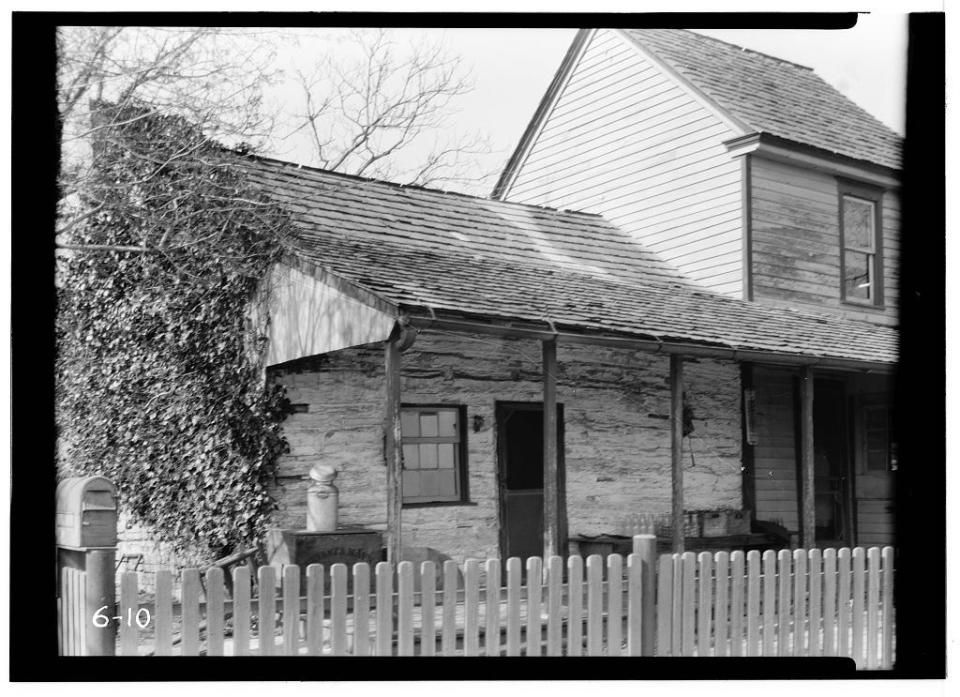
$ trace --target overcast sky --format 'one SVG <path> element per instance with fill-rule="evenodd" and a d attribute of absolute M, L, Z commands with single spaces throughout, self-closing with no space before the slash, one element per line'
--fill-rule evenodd
<path fill-rule="evenodd" d="M 420 38 L 441 39 L 448 49 L 462 57 L 464 65 L 470 67 L 475 83 L 475 91 L 458 99 L 452 121 L 458 130 L 469 133 L 480 131 L 489 134 L 495 152 L 487 163 L 488 168 L 499 169 L 518 142 L 576 33 L 575 29 L 475 29 L 393 29 L 398 44 L 405 45 Z M 904 112 L 906 45 L 906 14 L 861 15 L 856 27 L 848 30 L 699 30 L 704 34 L 811 67 L 823 78 L 892 128 L 903 134 Z M 294 63 L 308 63 L 319 48 L 317 43 L 306 41 L 292 53 Z M 304 162 L 297 144 L 291 140 L 283 149 L 271 154 L 284 159 Z"/>

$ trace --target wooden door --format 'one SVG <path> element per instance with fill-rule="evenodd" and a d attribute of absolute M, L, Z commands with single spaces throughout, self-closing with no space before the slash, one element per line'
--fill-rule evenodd
<path fill-rule="evenodd" d="M 826 546 L 844 546 L 852 543 L 852 513 L 850 509 L 850 466 L 848 442 L 848 421 L 845 404 L 845 391 L 843 382 L 829 380 L 815 380 L 814 412 L 815 532 L 817 543 Z"/>
<path fill-rule="evenodd" d="M 500 402 L 496 409 L 498 448 L 500 500 L 500 545 L 502 558 L 543 556 L 543 411 L 541 403 Z M 559 471 L 563 473 L 563 416 L 562 405 L 558 405 L 558 437 Z M 563 478 L 561 474 L 559 485 L 563 502 Z"/>

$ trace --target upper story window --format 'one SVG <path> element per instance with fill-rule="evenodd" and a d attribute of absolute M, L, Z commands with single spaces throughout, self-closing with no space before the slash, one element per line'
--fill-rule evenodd
<path fill-rule="evenodd" d="M 457 406 L 402 406 L 401 414 L 402 447 L 403 451 L 402 500 L 404 504 L 455 502 L 466 500 L 466 460 L 465 409 Z"/>
<path fill-rule="evenodd" d="M 881 193 L 877 190 L 842 182 L 840 188 L 841 288 L 841 296 L 844 301 L 872 305 L 883 305 L 882 294 Z"/>

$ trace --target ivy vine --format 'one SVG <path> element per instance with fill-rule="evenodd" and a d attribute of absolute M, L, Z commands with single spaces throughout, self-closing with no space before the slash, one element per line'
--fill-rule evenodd
<path fill-rule="evenodd" d="M 282 211 L 251 189 L 237 168 L 240 157 L 223 149 L 181 118 L 157 115 L 139 104 L 108 111 L 93 145 L 93 175 L 82 190 L 79 221 L 70 227 L 70 248 L 58 260 L 58 300 L 57 417 L 60 440 L 58 467 L 61 475 L 99 473 L 116 481 L 124 510 L 161 540 L 213 559 L 261 539 L 274 504 L 269 493 L 277 457 L 288 449 L 280 427 L 288 406 L 282 387 L 266 382 L 260 359 L 266 344 L 264 328 L 253 321 L 248 307 L 269 267 L 278 259 L 288 225 Z"/>

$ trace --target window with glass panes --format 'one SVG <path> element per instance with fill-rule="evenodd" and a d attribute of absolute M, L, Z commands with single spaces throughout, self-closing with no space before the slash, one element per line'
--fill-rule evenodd
<path fill-rule="evenodd" d="M 882 272 L 880 240 L 880 194 L 873 194 L 868 190 L 842 186 L 840 199 L 841 211 L 840 219 L 842 244 L 842 298 L 847 301 L 865 304 L 878 305 L 882 303 Z"/>
<path fill-rule="evenodd" d="M 463 476 L 464 458 L 463 411 L 461 407 L 405 407 L 401 409 L 402 447 L 403 452 L 402 497 L 404 503 L 423 503 L 461 501 L 464 496 Z"/>

